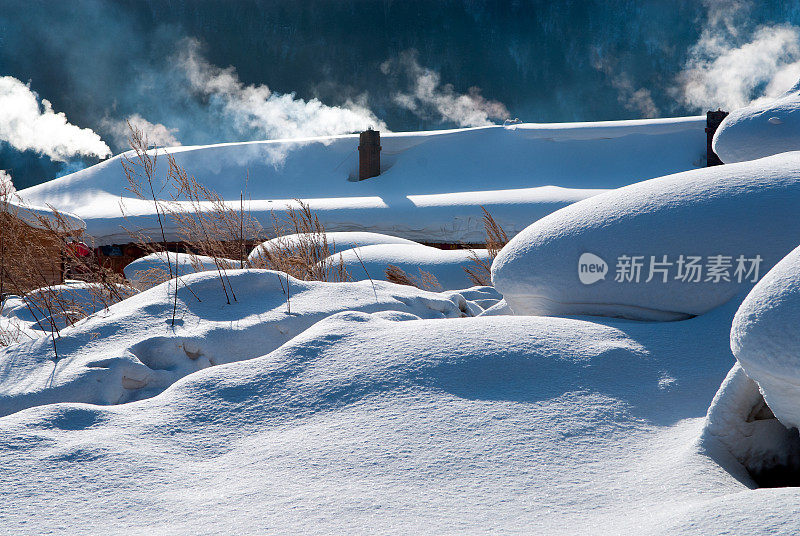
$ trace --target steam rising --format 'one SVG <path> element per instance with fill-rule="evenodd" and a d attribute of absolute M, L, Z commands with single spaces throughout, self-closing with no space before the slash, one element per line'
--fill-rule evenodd
<path fill-rule="evenodd" d="M 11 195 L 15 193 L 15 188 L 12 179 L 11 175 L 5 170 L 0 169 L 0 199 L 7 198 Z"/>
<path fill-rule="evenodd" d="M 102 125 L 106 131 L 110 133 L 113 138 L 114 143 L 118 146 L 127 146 L 130 135 L 130 126 L 142 132 L 150 144 L 162 147 L 180 146 L 181 143 L 176 136 L 178 128 L 169 128 L 162 124 L 154 124 L 138 114 L 134 114 L 122 120 L 111 120 L 106 118 L 102 121 Z"/>
<path fill-rule="evenodd" d="M 347 100 L 343 106 L 329 106 L 316 99 L 304 100 L 293 94 L 276 94 L 267 85 L 246 85 L 242 83 L 233 67 L 220 68 L 211 64 L 200 54 L 198 41 L 189 39 L 185 41 L 185 45 L 175 59 L 176 66 L 185 74 L 192 96 L 208 102 L 208 112 L 218 115 L 237 131 L 244 135 L 253 135 L 269 139 L 294 138 L 332 135 L 359 131 L 371 127 L 387 130 L 385 123 L 376 117 L 364 104 Z"/>
<path fill-rule="evenodd" d="M 642 87 L 636 87 L 630 75 L 626 72 L 617 70 L 616 62 L 609 58 L 604 58 L 600 56 L 598 51 L 595 51 L 596 56 L 593 60 L 592 64 L 594 68 L 604 73 L 610 80 L 612 86 L 617 92 L 617 99 L 626 109 L 636 111 L 643 118 L 654 118 L 660 116 L 660 112 L 654 101 L 650 90 Z"/>
<path fill-rule="evenodd" d="M 440 75 L 436 71 L 421 66 L 415 50 L 402 52 L 396 60 L 388 60 L 381 65 L 381 69 L 384 74 L 402 74 L 411 80 L 411 90 L 395 92 L 393 100 L 396 104 L 423 118 L 438 116 L 441 120 L 453 122 L 462 127 L 493 125 L 493 120 L 502 121 L 511 115 L 502 103 L 484 98 L 477 87 L 471 87 L 468 94 L 458 94 L 451 84 L 442 85 Z"/>
<path fill-rule="evenodd" d="M 17 151 L 31 151 L 48 156 L 51 160 L 63 162 L 75 156 L 105 157 L 111 155 L 111 150 L 92 129 L 78 127 L 69 123 L 64 113 L 56 113 L 48 100 L 39 98 L 26 84 L 11 76 L 1 76 L 0 81 L 0 141 L 6 142 Z"/>
<path fill-rule="evenodd" d="M 678 94 L 682 102 L 696 109 L 710 109 L 721 107 L 729 110 L 745 106 L 756 100 L 775 98 L 791 88 L 800 77 L 800 28 L 790 25 L 760 26 L 752 30 L 747 30 L 747 20 L 751 5 L 743 2 L 723 2 L 719 3 L 708 3 L 708 27 L 704 29 L 698 42 L 692 47 L 685 68 L 678 76 Z"/>

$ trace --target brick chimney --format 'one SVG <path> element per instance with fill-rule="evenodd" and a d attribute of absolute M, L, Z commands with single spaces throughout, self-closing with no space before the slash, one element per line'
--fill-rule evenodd
<path fill-rule="evenodd" d="M 370 127 L 369 129 L 360 133 L 360 143 L 358 147 L 359 153 L 359 181 L 380 175 L 380 153 L 381 149 L 380 140 L 380 132 L 374 130 Z"/>

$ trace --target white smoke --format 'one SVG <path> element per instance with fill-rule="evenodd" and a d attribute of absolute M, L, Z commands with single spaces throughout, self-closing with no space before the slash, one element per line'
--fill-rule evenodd
<path fill-rule="evenodd" d="M 16 192 L 15 186 L 14 186 L 11 175 L 5 170 L 0 169 L 0 200 L 8 199 L 12 195 Z"/>
<path fill-rule="evenodd" d="M 110 133 L 115 143 L 119 146 L 128 146 L 131 133 L 130 126 L 142 132 L 145 136 L 149 144 L 161 147 L 167 147 L 180 146 L 181 143 L 176 136 L 178 129 L 166 127 L 165 125 L 158 123 L 152 123 L 137 113 L 122 120 L 111 120 L 106 118 L 101 121 L 103 128 Z"/>
<path fill-rule="evenodd" d="M 192 93 L 208 101 L 210 106 L 223 115 L 235 129 L 244 134 L 255 132 L 266 138 L 273 139 L 323 136 L 362 131 L 369 126 L 386 131 L 386 125 L 380 120 L 362 103 L 348 101 L 342 106 L 329 106 L 316 99 L 306 100 L 299 98 L 294 94 L 276 94 L 265 85 L 246 85 L 242 83 L 233 67 L 223 69 L 211 64 L 201 56 L 198 41 L 187 40 L 183 49 L 176 58 L 176 66 L 185 73 Z"/>
<path fill-rule="evenodd" d="M 429 117 L 435 114 L 444 121 L 450 121 L 463 127 L 493 125 L 493 120 L 501 121 L 511 116 L 503 103 L 484 98 L 477 87 L 470 88 L 468 94 L 457 93 L 451 84 L 442 85 L 440 73 L 420 65 L 415 50 L 404 51 L 397 59 L 388 60 L 381 65 L 381 69 L 384 74 L 401 74 L 410 78 L 411 86 L 410 91 L 400 91 L 395 94 L 393 100 L 399 106 L 412 112 L 421 117 Z"/>
<path fill-rule="evenodd" d="M 791 25 L 761 26 L 751 31 L 746 30 L 746 19 L 751 4 L 742 2 L 708 2 L 708 27 L 703 31 L 699 40 L 692 48 L 684 69 L 678 76 L 678 96 L 683 103 L 697 109 L 713 109 L 719 107 L 729 110 L 745 106 L 755 101 L 777 97 L 792 87 L 800 77 L 800 28 Z"/>
<path fill-rule="evenodd" d="M 54 111 L 50 102 L 45 99 L 41 99 L 26 84 L 11 76 L 1 76 L 0 81 L 0 139 L 18 151 L 33 151 L 47 156 L 53 160 L 62 162 L 74 156 L 91 156 L 103 158 L 111 154 L 110 149 L 95 132 L 87 128 L 81 128 L 69 123 L 64 113 Z"/>

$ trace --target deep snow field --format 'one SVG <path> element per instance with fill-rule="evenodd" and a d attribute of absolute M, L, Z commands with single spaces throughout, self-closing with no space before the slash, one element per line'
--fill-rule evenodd
<path fill-rule="evenodd" d="M 135 295 L 61 330 L 56 360 L 50 335 L 28 315 L 24 296 L 6 299 L 0 319 L 33 339 L 0 349 L 0 528 L 12 534 L 216 533 L 637 534 L 794 534 L 800 532 L 800 491 L 800 474 L 800 335 L 800 151 L 800 132 L 796 125 L 800 96 L 795 90 L 774 103 L 736 111 L 718 128 L 714 149 L 730 164 L 703 168 L 704 118 L 554 125 L 524 125 L 383 136 L 387 170 L 377 178 L 353 183 L 356 137 L 167 149 L 200 180 L 237 202 L 248 170 L 249 209 L 261 218 L 301 197 L 320 215 L 355 282 L 301 281 L 271 270 L 229 269 L 226 276 L 237 297 L 228 304 L 213 260 L 171 256 L 180 267 L 176 322 L 171 322 L 176 279 L 150 286 L 137 275 L 166 261 L 155 254 L 125 268 Z M 119 241 L 124 176 L 117 156 L 91 168 L 20 192 L 25 201 L 75 213 L 101 245 Z M 461 267 L 470 263 L 467 250 L 442 251 L 419 242 L 482 242 L 480 205 L 486 206 L 513 237 L 492 262 L 492 287 L 472 286 Z M 381 280 L 388 264 L 435 273 L 442 291 L 424 290 Z M 124 198 L 132 223 L 152 227 L 154 215 L 146 205 Z M 621 272 L 626 260 L 641 259 L 640 271 Z M 71 282 L 62 290 L 80 293 L 87 290 Z M 687 271 L 693 257 L 704 272 Z M 580 272 L 584 258 L 595 268 Z"/>

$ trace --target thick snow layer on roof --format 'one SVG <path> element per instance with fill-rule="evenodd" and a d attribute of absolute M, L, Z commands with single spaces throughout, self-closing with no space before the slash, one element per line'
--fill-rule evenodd
<path fill-rule="evenodd" d="M 319 216 L 328 231 L 373 231 L 424 242 L 484 242 L 481 205 L 490 210 L 511 235 L 552 211 L 607 189 L 670 173 L 698 167 L 704 164 L 705 133 L 703 117 L 572 124 L 536 124 L 382 135 L 382 175 L 363 181 L 356 181 L 358 161 L 358 135 L 308 139 L 224 144 L 167 149 L 187 171 L 238 208 L 243 193 L 246 209 L 270 230 L 272 211 L 280 212 L 295 198 L 303 198 Z M 153 204 L 131 199 L 119 155 L 85 170 L 21 191 L 28 202 L 50 203 L 60 209 L 72 211 L 86 220 L 89 232 L 99 244 L 131 241 L 121 225 L 144 228 L 154 236 L 159 233 Z M 163 177 L 167 159 L 161 154 L 157 176 Z M 124 198 L 128 221 L 121 218 L 120 198 Z M 168 224 L 169 239 L 180 238 Z M 169 188 L 160 194 L 168 200 Z"/>
<path fill-rule="evenodd" d="M 327 317 L 273 351 L 252 336 L 298 321 L 251 304 L 193 303 L 189 293 L 179 294 L 183 323 L 173 328 L 165 320 L 168 299 L 158 287 L 111 308 L 109 315 L 88 320 L 81 331 L 101 330 L 104 336 L 91 343 L 64 333 L 65 363 L 39 362 L 40 371 L 12 388 L 29 391 L 31 408 L 0 419 L 0 485 L 6 494 L 0 508 L 5 529 L 88 533 L 169 528 L 174 533 L 219 532 L 337 533 L 364 530 L 379 532 L 526 532 L 553 534 L 641 533 L 708 534 L 736 531 L 744 516 L 751 527 L 764 526 L 790 533 L 800 528 L 795 508 L 775 509 L 798 501 L 797 490 L 750 490 L 753 484 L 732 459 L 720 444 L 713 450 L 704 438 L 706 408 L 734 360 L 727 345 L 732 306 L 688 321 L 665 324 L 530 317 L 444 318 L 420 300 L 449 305 L 426 293 L 396 294 L 398 302 L 389 306 L 389 286 L 379 286 L 380 306 L 390 313 L 347 312 Z M 82 390 L 103 397 L 112 384 L 91 379 L 114 376 L 115 390 L 135 388 L 117 363 L 144 357 L 138 368 L 165 375 L 182 361 L 254 357 L 189 374 L 154 399 L 106 407 L 72 403 L 48 405 L 46 374 L 55 374 L 55 392 L 65 379 L 87 377 Z M 303 286 L 297 304 L 299 313 L 327 306 L 334 291 L 374 304 L 369 283 Z M 7 378 L 31 361 L 10 347 L 1 370 Z M 274 274 L 254 271 L 234 274 L 234 287 L 264 279 L 265 286 Z M 214 280 L 199 274 L 187 276 L 193 286 L 214 293 Z M 410 310 L 441 318 L 419 320 L 401 310 Z M 197 528 L 199 511 L 214 512 Z M 86 368 L 72 368 L 79 353 Z M 148 301 L 159 307 L 138 307 Z"/>
<path fill-rule="evenodd" d="M 800 200 L 800 152 L 791 152 L 753 161 L 689 171 L 634 184 L 574 204 L 541 219 L 513 238 L 493 261 L 493 283 L 516 313 L 556 315 L 593 314 L 655 320 L 670 320 L 705 313 L 753 285 L 757 265 L 759 278 L 800 242 L 800 218 L 796 215 Z M 686 268 L 692 256 L 697 269 Z"/>
<path fill-rule="evenodd" d="M 795 87 L 777 99 L 757 103 L 731 112 L 719 126 L 714 136 L 713 149 L 724 163 L 732 163 L 755 159 L 784 152 L 800 150 L 800 82 Z"/>
<path fill-rule="evenodd" d="M 731 343 L 734 354 L 748 376 L 757 382 L 767 403 L 779 420 L 789 427 L 800 427 L 800 332 L 797 327 L 800 320 L 800 248 L 793 251 L 770 271 L 752 290 L 743 302 L 734 320 L 731 333 Z"/>
<path fill-rule="evenodd" d="M 82 231 L 86 228 L 86 224 L 81 218 L 70 212 L 66 212 L 58 209 L 58 216 L 53 209 L 42 206 L 33 205 L 18 199 L 7 198 L 0 202 L 0 212 L 6 212 L 13 215 L 32 227 L 39 228 L 46 228 L 46 221 L 53 229 L 61 231 Z"/>

